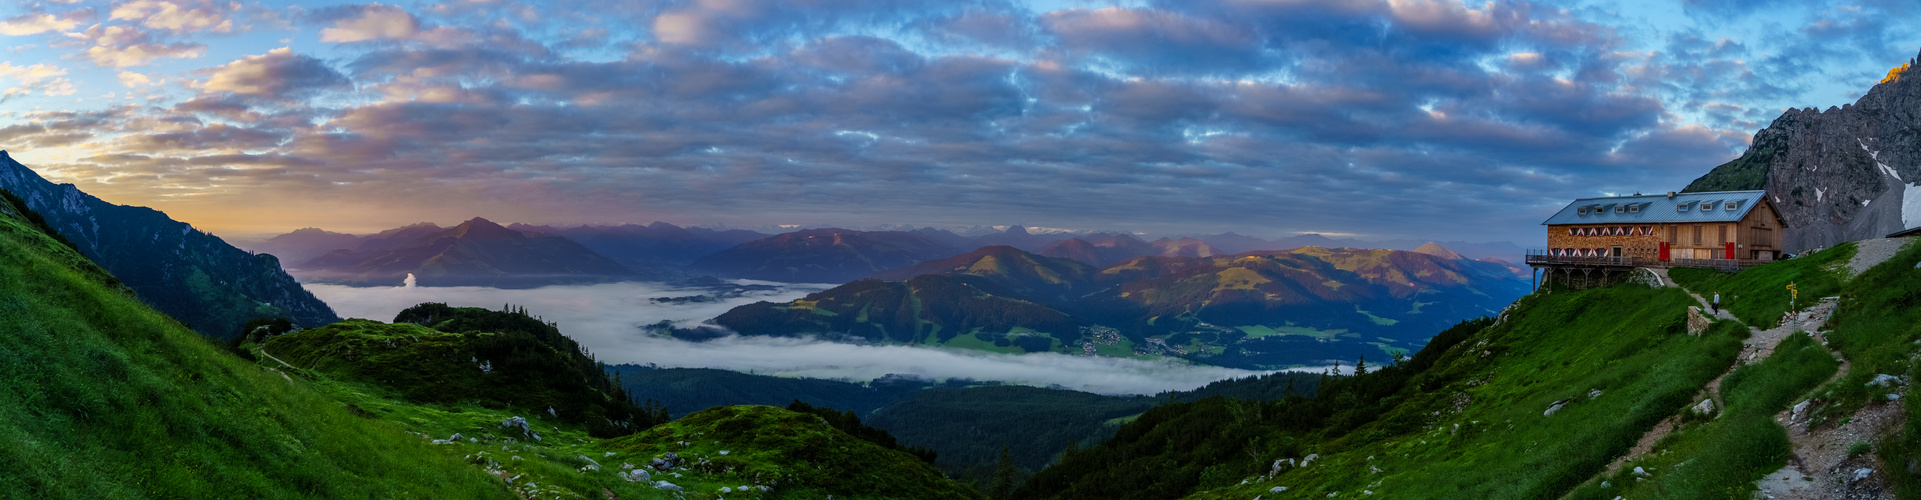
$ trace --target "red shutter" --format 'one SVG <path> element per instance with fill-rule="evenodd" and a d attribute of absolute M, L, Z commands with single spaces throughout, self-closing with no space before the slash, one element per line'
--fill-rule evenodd
<path fill-rule="evenodd" d="M 1663 261 L 1670 261 L 1670 242 L 1659 242 L 1659 255 L 1658 260 Z"/>
<path fill-rule="evenodd" d="M 1736 244 L 1733 242 L 1726 242 L 1725 247 L 1726 259 L 1735 259 L 1735 248 Z"/>

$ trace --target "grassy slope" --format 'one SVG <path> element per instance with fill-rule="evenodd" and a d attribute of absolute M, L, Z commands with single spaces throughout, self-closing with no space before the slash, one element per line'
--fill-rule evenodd
<path fill-rule="evenodd" d="M 982 497 L 971 489 L 945 479 L 938 470 L 907 453 L 885 449 L 828 426 L 818 416 L 763 406 L 728 406 L 701 411 L 635 435 L 609 440 L 607 444 L 620 453 L 651 458 L 671 451 L 690 461 L 687 475 L 668 479 L 678 482 L 698 476 L 702 482 L 688 489 L 707 493 L 723 487 L 770 485 L 779 498 L 825 498 L 975 499 Z"/>
<path fill-rule="evenodd" d="M 1855 244 L 1844 243 L 1813 254 L 1732 273 L 1726 273 L 1710 269 L 1680 268 L 1670 270 L 1670 275 L 1676 282 L 1710 300 L 1717 291 L 1721 294 L 1722 307 L 1753 327 L 1768 328 L 1777 324 L 1789 308 L 1790 292 L 1784 287 L 1794 283 L 1799 291 L 1798 307 L 1805 308 L 1824 297 L 1835 296 L 1842 291 L 1842 277 L 1837 271 L 1855 254 Z"/>
<path fill-rule="evenodd" d="M 1778 345 L 1773 355 L 1757 364 L 1742 366 L 1723 380 L 1719 393 L 1727 407 L 1712 418 L 1689 416 L 1675 431 L 1657 443 L 1648 457 L 1630 462 L 1609 476 L 1588 481 L 1568 496 L 1571 500 L 1624 498 L 1744 498 L 1754 494 L 1756 481 L 1785 465 L 1792 447 L 1785 429 L 1773 420 L 1775 415 L 1834 374 L 1840 363 L 1823 347 L 1806 334 L 1795 334 Z M 1637 466 L 1649 472 L 1648 479 L 1638 479 L 1632 472 Z"/>
<path fill-rule="evenodd" d="M 392 427 L 361 419 L 303 386 L 235 359 L 177 323 L 143 305 L 122 288 L 106 285 L 105 273 L 68 248 L 22 224 L 16 212 L 0 208 L 0 264 L 0 444 L 0 493 L 23 498 L 189 498 L 383 497 L 398 498 L 510 498 L 500 483 Z"/>
<path fill-rule="evenodd" d="M 1878 374 L 1905 375 L 1913 382 L 1921 372 L 1921 363 L 1916 363 L 1921 339 L 1921 243 L 1912 242 L 1891 259 L 1863 273 L 1844 287 L 1844 300 L 1831 321 L 1830 346 L 1841 351 L 1852 363 L 1850 374 L 1834 383 L 1815 400 L 1814 417 L 1821 421 L 1848 414 L 1889 392 L 1900 392 L 1907 421 L 1897 433 L 1882 438 L 1876 445 L 1876 451 L 1883 464 L 1898 464 L 1884 469 L 1899 498 L 1921 498 L 1921 473 L 1908 466 L 1904 474 L 1899 464 L 1914 464 L 1921 454 L 1921 391 L 1911 385 L 1905 390 L 1870 388 L 1866 383 Z"/>
<path fill-rule="evenodd" d="M 1199 498 L 1251 498 L 1279 485 L 1316 498 L 1333 492 L 1344 496 L 1370 491 L 1390 497 L 1435 498 L 1533 498 L 1557 496 L 1590 478 L 1660 420 L 1688 406 L 1693 393 L 1733 362 L 1745 330 L 1724 322 L 1703 337 L 1686 336 L 1682 323 L 1688 298 L 1675 288 L 1654 290 L 1630 286 L 1533 296 L 1521 300 L 1505 323 L 1483 330 L 1451 350 L 1395 397 L 1406 400 L 1374 422 L 1309 448 L 1322 456 L 1310 466 L 1285 471 L 1271 479 L 1253 476 L 1266 471 L 1242 471 L 1249 483 L 1200 493 Z M 1550 417 L 1542 411 L 1562 399 L 1570 403 Z M 1603 394 L 1590 399 L 1588 392 L 1598 388 Z M 1287 457 L 1277 452 L 1263 461 Z"/>
<path fill-rule="evenodd" d="M 333 325 L 277 337 L 267 342 L 264 351 L 300 368 L 282 368 L 367 417 L 394 423 L 410 432 L 450 442 L 438 445 L 439 452 L 512 480 L 513 491 L 526 498 L 601 498 L 610 493 L 624 499 L 677 498 L 717 498 L 720 488 L 768 484 L 770 492 L 728 493 L 727 498 L 816 498 L 823 491 L 841 498 L 919 498 L 893 492 L 968 491 L 904 452 L 881 449 L 831 427 L 812 416 L 769 418 L 782 424 L 721 429 L 714 426 L 735 420 L 697 418 L 699 412 L 660 430 L 615 439 L 595 439 L 586 424 L 568 417 L 565 403 L 553 414 L 542 404 L 531 407 L 501 403 L 539 395 L 475 397 L 475 386 L 502 392 L 552 390 L 499 380 L 473 366 L 471 346 L 499 333 L 444 333 L 413 324 L 351 320 Z M 787 450 L 786 454 L 733 454 L 725 463 L 753 471 L 806 471 L 800 476 L 751 475 L 717 468 L 688 468 L 655 473 L 652 479 L 668 481 L 687 490 L 681 495 L 621 477 L 629 465 L 643 467 L 663 452 L 710 454 L 720 449 L 753 450 L 772 446 Z M 864 458 L 801 463 L 809 454 L 854 449 Z M 667 431 L 702 439 L 687 446 L 636 436 L 658 436 Z M 511 417 L 525 418 L 539 439 L 501 424 Z M 421 398 L 422 387 L 445 387 L 453 398 Z M 280 367 L 280 363 L 261 355 L 262 365 Z M 708 412 L 745 411 L 723 406 Z"/>

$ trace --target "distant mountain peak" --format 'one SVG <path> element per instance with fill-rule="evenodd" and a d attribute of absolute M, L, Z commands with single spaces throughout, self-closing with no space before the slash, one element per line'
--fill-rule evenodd
<path fill-rule="evenodd" d="M 1451 260 L 1459 260 L 1464 258 L 1461 254 L 1454 252 L 1443 247 L 1437 243 L 1429 241 L 1413 250 L 1413 252 L 1431 255 Z"/>
<path fill-rule="evenodd" d="M 1020 225 L 1013 225 L 1005 231 L 1006 234 L 1017 235 L 1026 235 L 1030 234 L 1024 226 Z"/>
<path fill-rule="evenodd" d="M 524 233 L 505 227 L 481 217 L 475 217 L 448 230 L 449 236 L 460 238 L 503 238 L 514 239 L 527 237 Z"/>

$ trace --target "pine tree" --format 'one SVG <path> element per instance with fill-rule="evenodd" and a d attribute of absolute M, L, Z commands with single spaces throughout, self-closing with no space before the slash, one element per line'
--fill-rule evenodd
<path fill-rule="evenodd" d="M 1354 372 L 1356 376 L 1367 374 L 1367 369 L 1364 355 L 1361 355 L 1357 361 Z"/>
<path fill-rule="evenodd" d="M 1015 478 L 1016 472 L 1011 455 L 1011 449 L 1007 446 L 1003 446 L 996 465 L 993 479 L 991 496 L 997 500 L 1006 500 L 1011 498 L 1015 488 Z"/>

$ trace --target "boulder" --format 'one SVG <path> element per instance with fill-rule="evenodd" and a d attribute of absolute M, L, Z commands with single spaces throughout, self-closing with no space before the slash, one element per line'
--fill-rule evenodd
<path fill-rule="evenodd" d="M 1809 405 L 1811 401 L 1804 401 L 1793 406 L 1791 414 L 1790 421 L 1795 421 L 1800 419 Z"/>
<path fill-rule="evenodd" d="M 723 487 L 719 489 L 719 493 L 732 493 L 733 489 L 730 487 Z"/>
<path fill-rule="evenodd" d="M 1893 387 L 1899 385 L 1904 385 L 1905 381 L 1900 377 L 1886 374 L 1878 374 L 1869 382 L 1865 385 L 1872 387 Z"/>
<path fill-rule="evenodd" d="M 652 482 L 650 476 L 645 469 L 635 469 L 625 473 L 619 474 L 622 478 L 630 482 Z"/>
<path fill-rule="evenodd" d="M 1277 486 L 1269 489 L 1269 493 L 1278 493 L 1286 491 L 1288 488 L 1284 486 Z"/>
<path fill-rule="evenodd" d="M 1543 416 L 1550 416 L 1564 407 L 1568 402 L 1568 400 L 1561 400 L 1553 403 L 1544 411 Z"/>
<path fill-rule="evenodd" d="M 663 480 L 664 481 L 657 481 L 653 483 L 655 488 L 664 490 L 680 492 L 685 490 L 681 487 Z"/>
<path fill-rule="evenodd" d="M 1868 478 L 1873 473 L 1873 469 L 1869 468 L 1860 468 L 1855 470 L 1852 477 L 1852 481 L 1859 481 Z"/>
<path fill-rule="evenodd" d="M 527 420 L 522 417 L 514 416 L 502 421 L 501 426 L 510 430 L 517 429 L 522 431 L 524 436 L 535 436 L 529 425 Z"/>
<path fill-rule="evenodd" d="M 1715 409 L 1715 404 L 1711 398 L 1709 399 L 1705 399 L 1698 404 L 1692 407 L 1691 411 L 1696 414 L 1707 415 L 1712 413 Z"/>
<path fill-rule="evenodd" d="M 1647 471 L 1642 467 L 1637 466 L 1632 469 L 1633 474 L 1644 477 L 1649 475 Z"/>
<path fill-rule="evenodd" d="M 1689 334 L 1697 336 L 1702 334 L 1711 324 L 1711 319 L 1697 306 L 1690 306 L 1688 309 L 1688 314 L 1686 323 Z"/>

